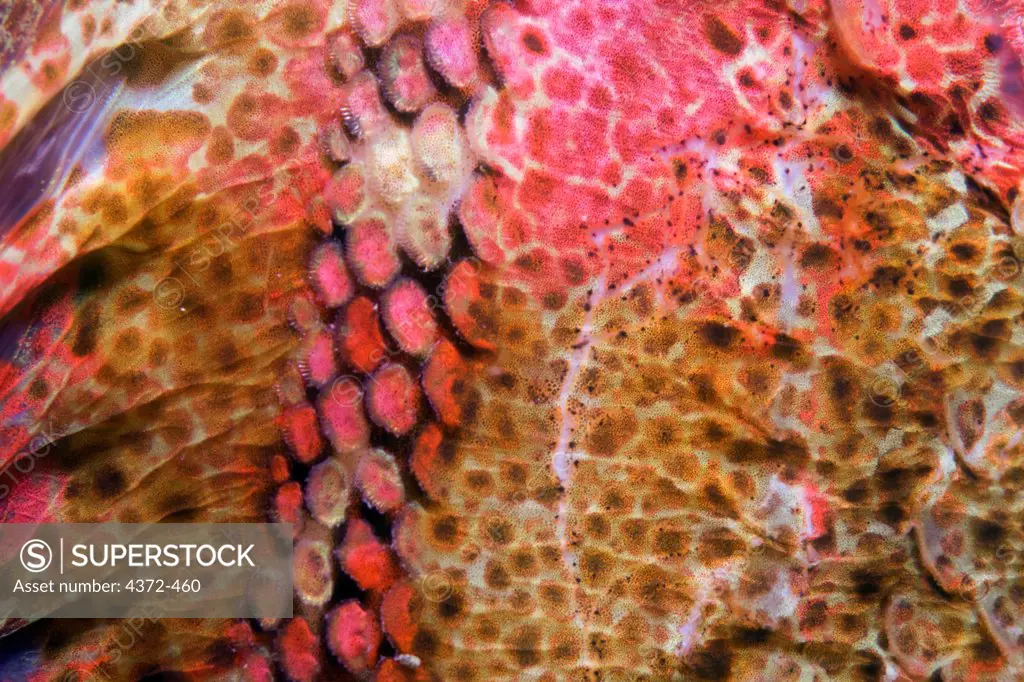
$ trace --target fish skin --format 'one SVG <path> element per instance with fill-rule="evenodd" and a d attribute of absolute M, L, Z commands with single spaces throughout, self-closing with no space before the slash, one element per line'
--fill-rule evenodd
<path fill-rule="evenodd" d="M 100 674 L 130 681 L 158 671 L 198 680 L 324 679 L 553 680 L 1018 679 L 1023 673 L 1021 425 L 1024 421 L 1022 123 L 1022 3 L 899 0 L 769 3 L 626 2 L 322 0 L 102 2 L 82 0 L 29 13 L 0 52 L 0 179 L 19 190 L 0 202 L 0 459 L 4 472 L 49 428 L 53 450 L 0 498 L 5 520 L 255 522 L 286 513 L 296 524 L 298 582 L 305 587 L 292 622 L 175 621 L 123 652 L 113 624 L 76 623 L 60 647 L 39 623 L 5 622 L 0 631 L 24 638 L 27 654 L 0 664 L 0 673 L 41 681 Z M 294 503 L 312 465 L 334 459 L 351 491 L 341 536 Z M 391 335 L 398 322 L 384 302 L 411 279 L 420 286 L 432 345 L 410 356 Z M 357 295 L 337 311 L 324 307 L 311 257 L 325 245 L 345 258 Z M 309 380 L 308 345 L 331 334 L 340 365 L 334 381 Z M 468 29 L 475 56 L 434 45 L 432 27 Z M 419 382 L 374 385 L 378 366 Z M 386 589 L 355 591 L 380 565 Z M 330 627 L 341 612 L 358 613 L 360 623 Z M 387 468 L 366 469 L 376 452 L 387 452 Z"/>

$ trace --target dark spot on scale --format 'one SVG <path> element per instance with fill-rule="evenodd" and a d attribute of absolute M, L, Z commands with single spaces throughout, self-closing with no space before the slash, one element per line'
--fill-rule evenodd
<path fill-rule="evenodd" d="M 546 53 L 543 39 L 535 32 L 529 30 L 523 33 L 522 42 L 526 49 L 535 54 L 541 55 Z"/>
<path fill-rule="evenodd" d="M 1005 529 L 999 524 L 992 520 L 978 520 L 973 523 L 973 535 L 978 545 L 990 551 L 995 551 L 998 549 L 1006 535 Z"/>
<path fill-rule="evenodd" d="M 441 518 L 435 521 L 432 528 L 433 537 L 437 540 L 443 543 L 449 543 L 455 540 L 457 535 L 457 521 L 456 517 L 449 515 Z"/>
<path fill-rule="evenodd" d="M 867 600 L 873 598 L 881 592 L 881 588 L 882 576 L 867 570 L 856 570 L 851 574 L 851 578 L 854 584 L 853 589 L 854 593 L 862 599 Z"/>
<path fill-rule="evenodd" d="M 867 480 L 861 479 L 850 485 L 843 493 L 844 499 L 853 504 L 861 504 L 867 500 L 868 492 Z"/>
<path fill-rule="evenodd" d="M 763 644 L 768 641 L 772 634 L 772 630 L 765 628 L 751 628 L 743 627 L 738 629 L 735 635 L 736 642 L 749 646 Z"/>
<path fill-rule="evenodd" d="M 689 659 L 687 667 L 692 675 L 689 679 L 711 682 L 719 682 L 731 679 L 733 656 L 725 640 L 712 640 L 706 647 L 693 653 Z"/>
<path fill-rule="evenodd" d="M 102 499 L 108 499 L 120 494 L 124 491 L 126 483 L 123 473 L 118 469 L 112 465 L 107 464 L 100 467 L 93 476 L 93 486 L 98 496 Z"/>
<path fill-rule="evenodd" d="M 800 354 L 802 347 L 800 343 L 795 339 L 785 334 L 779 334 L 776 338 L 771 350 L 771 355 L 776 358 L 791 361 L 797 358 Z"/>
<path fill-rule="evenodd" d="M 207 662 L 217 667 L 227 668 L 233 664 L 235 656 L 234 649 L 229 640 L 225 638 L 221 638 L 216 640 L 206 647 L 204 657 Z"/>
<path fill-rule="evenodd" d="M 81 314 L 81 319 L 75 339 L 74 343 L 71 350 L 73 355 L 80 357 L 91 354 L 94 350 L 96 346 L 99 326 L 99 319 L 98 308 L 94 307 L 86 307 Z"/>
<path fill-rule="evenodd" d="M 890 525 L 896 525 L 905 520 L 907 515 L 904 509 L 896 502 L 884 504 L 880 510 L 880 514 L 883 520 Z"/>
<path fill-rule="evenodd" d="M 29 388 L 29 396 L 37 400 L 46 397 L 48 390 L 47 384 L 43 378 L 37 377 L 31 384 Z"/>
<path fill-rule="evenodd" d="M 970 344 L 972 349 L 977 356 L 986 358 L 993 357 L 1000 344 L 1000 340 L 987 335 L 979 334 L 970 334 Z"/>
<path fill-rule="evenodd" d="M 463 598 L 458 593 L 454 593 L 445 600 L 438 604 L 438 613 L 440 617 L 446 620 L 452 620 L 456 619 L 463 613 L 464 609 Z"/>
<path fill-rule="evenodd" d="M 1000 50 L 1004 43 L 1003 36 L 993 33 L 985 36 L 984 41 L 985 48 L 989 53 L 994 55 Z"/>
<path fill-rule="evenodd" d="M 899 28 L 899 33 L 900 37 L 904 40 L 910 40 L 914 38 L 917 34 L 913 27 L 909 25 L 904 23 Z"/>
<path fill-rule="evenodd" d="M 718 348 L 724 349 L 729 347 L 739 336 L 739 332 L 734 328 L 724 324 L 716 322 L 709 322 L 704 324 L 700 327 L 699 334 L 704 341 Z"/>
<path fill-rule="evenodd" d="M 415 653 L 421 656 L 430 657 L 437 652 L 438 644 L 437 636 L 431 631 L 425 628 L 420 628 L 414 637 L 412 643 L 412 648 Z"/>
<path fill-rule="evenodd" d="M 743 47 L 743 43 L 740 37 L 735 33 L 720 19 L 716 16 L 712 15 L 707 15 L 704 21 L 704 29 L 705 35 L 710 45 L 715 49 L 725 54 L 733 56 L 739 55 L 742 51 Z"/>
<path fill-rule="evenodd" d="M 177 492 L 167 495 L 159 505 L 160 510 L 169 515 L 181 512 L 181 511 L 193 508 L 193 501 L 190 495 L 185 492 Z"/>
<path fill-rule="evenodd" d="M 971 261 L 976 257 L 978 252 L 974 245 L 967 243 L 956 243 L 951 248 L 951 252 L 956 259 L 962 261 Z"/>
<path fill-rule="evenodd" d="M 78 274 L 78 295 L 83 296 L 98 290 L 105 284 L 108 274 L 108 270 L 105 258 L 101 252 L 92 252 L 82 257 L 80 262 Z"/>
<path fill-rule="evenodd" d="M 997 103 L 990 99 L 983 103 L 979 108 L 979 115 L 982 120 L 990 122 L 997 121 L 1000 117 L 1000 110 Z"/>
<path fill-rule="evenodd" d="M 804 249 L 800 259 L 800 265 L 804 267 L 813 267 L 825 265 L 832 260 L 834 253 L 830 247 L 826 244 L 820 243 L 813 243 Z"/>

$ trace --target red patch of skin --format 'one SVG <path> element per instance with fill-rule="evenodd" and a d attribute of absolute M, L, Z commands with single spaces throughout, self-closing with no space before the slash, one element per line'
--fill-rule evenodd
<path fill-rule="evenodd" d="M 382 301 L 384 322 L 390 332 L 398 342 L 402 349 L 411 354 L 421 356 L 427 355 L 438 339 L 438 326 L 431 309 L 431 302 L 426 291 L 415 281 L 406 279 L 395 283 L 384 295 Z"/>
<path fill-rule="evenodd" d="M 336 308 L 347 302 L 355 292 L 355 286 L 346 267 L 341 246 L 337 242 L 329 241 L 318 246 L 311 259 L 310 274 L 311 284 L 318 297 L 327 307 Z"/>
<path fill-rule="evenodd" d="M 365 284 L 375 287 L 383 287 L 398 273 L 401 264 L 391 242 L 390 232 L 379 218 L 369 218 L 357 221 L 349 227 L 348 257 L 360 280 Z"/>
<path fill-rule="evenodd" d="M 405 435 L 415 426 L 420 404 L 420 389 L 410 373 L 404 366 L 397 364 L 390 364 L 382 367 L 375 372 L 369 383 L 367 401 L 368 412 L 375 423 L 397 436 Z"/>
<path fill-rule="evenodd" d="M 227 111 L 227 127 L 238 138 L 249 141 L 267 140 L 282 125 L 288 122 L 280 113 L 289 109 L 288 102 L 275 95 L 257 92 L 242 92 L 234 101 Z"/>
<path fill-rule="evenodd" d="M 383 338 L 377 313 L 373 301 L 364 297 L 357 297 L 348 305 L 338 326 L 337 335 L 339 350 L 342 360 L 350 367 L 364 373 L 371 373 L 388 354 Z"/>
<path fill-rule="evenodd" d="M 274 505 L 275 518 L 281 523 L 293 523 L 293 537 L 297 537 L 301 531 L 303 523 L 303 492 L 300 485 L 293 481 L 284 484 L 275 492 Z"/>
<path fill-rule="evenodd" d="M 334 392 L 329 391 L 321 394 L 317 402 L 317 410 L 321 427 L 336 452 L 343 453 L 355 451 L 367 445 L 369 440 L 369 427 L 363 414 L 363 408 L 360 399 L 349 400 L 340 397 Z"/>
<path fill-rule="evenodd" d="M 384 544 L 377 538 L 369 524 L 363 520 L 358 518 L 347 521 L 344 540 L 335 553 L 341 569 L 357 583 L 361 589 L 376 592 L 381 596 L 402 574 L 395 556 L 391 549 Z"/>
<path fill-rule="evenodd" d="M 325 201 L 328 206 L 342 222 L 347 222 L 346 218 L 355 214 L 366 200 L 366 181 L 364 176 L 357 166 L 350 165 L 338 172 L 328 183 L 325 189 Z"/>
<path fill-rule="evenodd" d="M 66 479 L 42 472 L 42 464 L 34 458 L 18 457 L 12 462 L 12 468 L 4 469 L 0 486 L 0 490 L 9 489 L 0 503 L 0 516 L 4 523 L 35 523 L 56 521 L 53 511 L 54 507 L 58 507 L 64 495 Z M 14 465 L 14 461 L 24 468 L 30 463 L 34 466 L 23 474 Z"/>
<path fill-rule="evenodd" d="M 314 386 L 320 387 L 328 383 L 337 373 L 337 364 L 335 358 L 333 335 L 328 331 L 322 330 L 306 341 L 307 345 L 305 359 L 303 363 L 303 370 L 308 382 Z"/>
<path fill-rule="evenodd" d="M 327 640 L 328 646 L 337 659 L 352 673 L 359 674 L 367 672 L 376 665 L 381 638 L 381 633 L 376 614 L 366 610 L 356 600 L 342 603 L 327 615 Z"/>
<path fill-rule="evenodd" d="M 382 58 L 382 68 L 381 73 L 383 85 L 389 99 L 399 111 L 414 112 L 424 107 L 437 94 L 422 59 L 422 46 L 419 40 L 411 36 L 403 36 L 390 42 L 385 49 Z"/>
<path fill-rule="evenodd" d="M 366 502 L 383 513 L 390 514 L 397 512 L 405 502 L 405 493 L 397 463 L 391 455 L 382 451 L 376 450 L 365 454 L 361 457 L 356 469 L 356 480 Z"/>
<path fill-rule="evenodd" d="M 288 61 L 284 68 L 283 76 L 290 93 L 294 97 L 290 111 L 293 116 L 312 117 L 322 118 L 335 113 L 336 104 L 341 98 L 342 88 L 331 79 L 324 68 L 325 52 L 322 48 L 305 53 L 301 53 Z M 322 39 L 317 35 L 317 40 Z"/>
<path fill-rule="evenodd" d="M 282 653 L 282 667 L 291 682 L 314 682 L 320 672 L 319 655 L 319 639 L 314 635 L 305 619 L 298 615 L 285 624 L 278 638 L 278 646 Z"/>
<path fill-rule="evenodd" d="M 280 422 L 284 439 L 291 449 L 294 457 L 301 463 L 307 464 L 316 460 L 321 454 L 323 450 L 323 441 L 319 430 L 316 411 L 309 403 L 302 403 L 287 408 L 281 413 Z"/>
<path fill-rule="evenodd" d="M 283 455 L 277 454 L 271 459 L 271 475 L 274 482 L 279 484 L 288 481 L 290 474 L 290 470 L 287 459 Z"/>
<path fill-rule="evenodd" d="M 906 64 L 909 75 L 922 86 L 929 88 L 939 87 L 942 73 L 935 68 L 935 64 L 941 64 L 943 60 L 939 52 L 928 46 L 918 46 L 906 52 Z"/>
<path fill-rule="evenodd" d="M 460 17 L 432 22 L 426 34 L 427 55 L 432 65 L 449 83 L 459 88 L 469 88 L 478 78 L 478 61 L 472 30 L 467 22 Z"/>
<path fill-rule="evenodd" d="M 387 124 L 389 116 L 380 98 L 379 91 L 379 85 L 373 75 L 368 72 L 363 71 L 347 83 L 342 94 L 342 99 L 345 103 L 342 112 L 348 126 L 360 136 L 369 135 Z"/>

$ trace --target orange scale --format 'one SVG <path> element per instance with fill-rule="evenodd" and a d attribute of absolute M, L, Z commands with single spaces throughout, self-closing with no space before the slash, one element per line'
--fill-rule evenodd
<path fill-rule="evenodd" d="M 282 433 L 296 460 L 305 464 L 312 462 L 318 458 L 323 450 L 324 444 L 317 423 L 317 411 L 308 403 L 304 402 L 284 409 L 280 418 Z"/>
<path fill-rule="evenodd" d="M 383 599 L 381 606 L 381 620 L 384 632 L 397 650 L 403 653 L 410 653 L 417 630 L 417 625 L 422 605 L 422 597 L 412 584 L 405 582 L 400 582 L 392 586 Z"/>
<path fill-rule="evenodd" d="M 370 299 L 360 296 L 353 300 L 345 310 L 337 330 L 338 347 L 341 358 L 347 365 L 363 373 L 372 373 L 390 352 L 385 345 L 374 303 Z"/>
<path fill-rule="evenodd" d="M 283 483 L 289 480 L 290 474 L 288 462 L 286 457 L 280 454 L 275 454 L 271 461 L 271 476 L 273 481 L 278 484 Z"/>
<path fill-rule="evenodd" d="M 293 537 L 297 536 L 301 531 L 304 521 L 302 505 L 303 501 L 303 493 L 299 484 L 293 481 L 285 484 L 278 488 L 274 500 L 274 517 L 278 523 L 290 523 L 293 527 Z"/>
<path fill-rule="evenodd" d="M 424 427 L 416 437 L 410 461 L 410 467 L 419 485 L 431 499 L 438 500 L 442 494 L 442 489 L 439 483 L 439 470 L 443 464 L 442 459 L 442 448 L 444 441 L 444 436 L 440 427 L 435 423 L 431 422 Z"/>
<path fill-rule="evenodd" d="M 431 679 L 429 672 L 424 667 L 412 668 L 404 666 L 394 659 L 387 658 L 383 660 L 377 670 L 374 678 L 375 682 L 426 682 Z"/>
<path fill-rule="evenodd" d="M 329 537 L 324 538 L 312 537 L 320 534 L 315 531 L 322 529 L 314 525 L 309 525 L 306 529 L 311 532 L 309 537 L 301 537 L 295 545 L 293 557 L 293 572 L 295 593 L 303 603 L 313 606 L 323 606 L 329 601 L 334 587 L 334 579 L 330 546 L 327 541 Z"/>

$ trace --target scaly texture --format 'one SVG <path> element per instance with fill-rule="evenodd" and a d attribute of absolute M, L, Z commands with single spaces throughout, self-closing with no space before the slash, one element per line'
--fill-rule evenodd
<path fill-rule="evenodd" d="M 1024 201 L 1020 187 L 1024 150 L 1023 7 L 1018 0 L 849 0 L 751 3 L 432 0 L 274 0 L 258 3 L 163 1 L 129 3 L 85 1 L 0 11 L 0 174 L 17 193 L 0 208 L 0 409 L 6 466 L 50 424 L 58 444 L 0 500 L 8 520 L 282 520 L 295 524 L 296 617 L 287 622 L 163 624 L 145 643 L 122 653 L 113 624 L 76 624 L 53 636 L 38 624 L 4 623 L 27 654 L 0 664 L 0 677 L 65 680 L 68 670 L 133 680 L 161 672 L 196 679 L 538 680 L 1016 680 L 1024 677 L 1024 396 Z"/>

